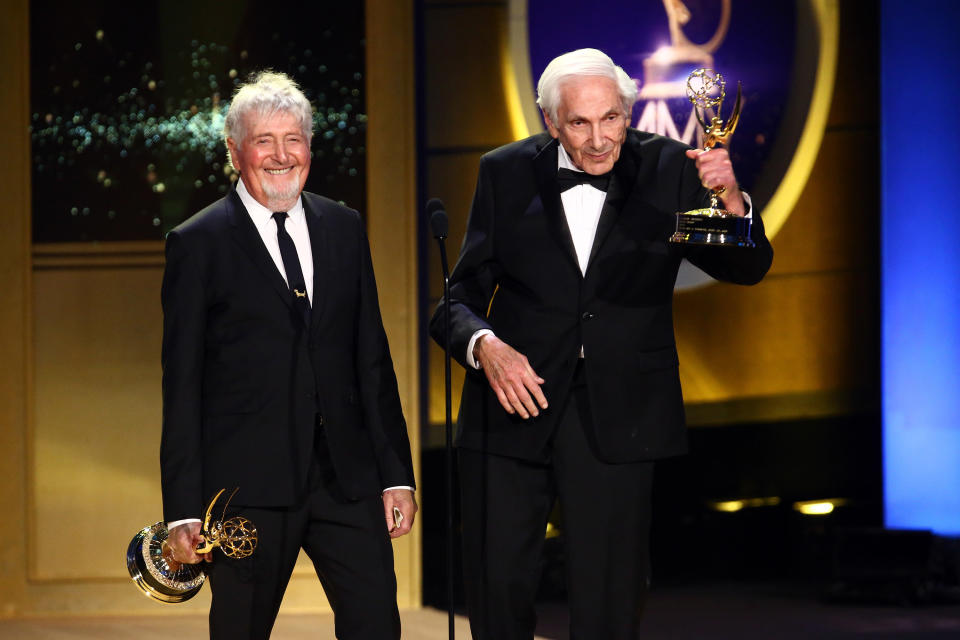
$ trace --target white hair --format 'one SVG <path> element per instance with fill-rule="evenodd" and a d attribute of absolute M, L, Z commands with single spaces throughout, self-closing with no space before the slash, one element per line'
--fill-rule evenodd
<path fill-rule="evenodd" d="M 233 140 L 239 149 L 247 135 L 247 114 L 255 112 L 262 117 L 268 117 L 279 112 L 289 113 L 300 121 L 301 129 L 309 145 L 312 138 L 313 118 L 311 105 L 294 80 L 285 74 L 268 70 L 264 70 L 251 75 L 249 81 L 235 92 L 224 121 L 223 138 L 225 143 L 228 138 Z"/>
<path fill-rule="evenodd" d="M 571 77 L 587 76 L 598 76 L 610 78 L 617 86 L 623 108 L 628 117 L 637 98 L 638 89 L 636 83 L 621 67 L 616 65 L 609 56 L 597 49 L 585 48 L 563 54 L 553 59 L 547 66 L 540 77 L 537 88 L 538 96 L 537 103 L 543 112 L 553 121 L 557 122 L 557 110 L 560 104 L 562 84 Z"/>

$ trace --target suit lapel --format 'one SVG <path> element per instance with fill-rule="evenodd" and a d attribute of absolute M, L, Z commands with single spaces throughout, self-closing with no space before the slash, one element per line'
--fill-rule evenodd
<path fill-rule="evenodd" d="M 284 279 L 266 248 L 259 233 L 235 190 L 231 190 L 226 199 L 228 213 L 233 230 L 234 239 L 240 246 L 288 307 L 293 307 L 289 289 Z"/>
<path fill-rule="evenodd" d="M 325 293 L 322 275 L 325 271 L 326 263 L 326 258 L 329 254 L 327 244 L 328 233 L 325 233 L 322 207 L 315 202 L 308 200 L 307 194 L 303 193 L 302 199 L 309 235 L 314 268 L 313 283 L 313 298 L 311 302 L 311 331 L 318 326 L 325 298 Z"/>
<path fill-rule="evenodd" d="M 587 273 L 589 269 L 605 240 L 613 227 L 631 192 L 638 168 L 636 159 L 626 140 L 621 148 L 621 155 L 614 167 L 610 180 L 606 197 L 603 204 L 590 255 L 587 265 Z"/>
<path fill-rule="evenodd" d="M 563 212 L 557 180 L 558 158 L 558 140 L 552 139 L 543 147 L 533 159 L 534 169 L 541 200 L 543 204 L 549 230 L 570 260 L 579 274 L 580 268 L 570 230 Z"/>

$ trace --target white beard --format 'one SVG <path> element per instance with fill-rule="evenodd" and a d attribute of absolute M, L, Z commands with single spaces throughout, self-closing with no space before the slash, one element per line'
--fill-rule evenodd
<path fill-rule="evenodd" d="M 291 172 L 286 180 L 281 184 L 277 186 L 275 183 L 263 181 L 262 186 L 263 190 L 268 199 L 268 208 L 275 211 L 284 210 L 288 210 L 293 204 L 299 196 L 300 190 L 299 173 Z"/>

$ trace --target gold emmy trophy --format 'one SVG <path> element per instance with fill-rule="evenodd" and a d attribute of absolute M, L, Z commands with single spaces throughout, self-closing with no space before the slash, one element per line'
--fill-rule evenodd
<path fill-rule="evenodd" d="M 705 245 L 751 247 L 755 246 L 750 236 L 751 220 L 732 213 L 720 207 L 719 198 L 726 189 L 722 186 L 713 189 L 710 195 L 710 206 L 676 214 L 676 230 L 669 242 Z M 722 105 L 725 98 L 725 82 L 721 74 L 711 69 L 701 68 L 692 72 L 687 79 L 687 97 L 693 104 L 697 119 L 704 131 L 703 146 L 704 150 L 712 149 L 718 143 L 727 145 L 739 121 L 742 103 L 741 87 L 738 82 L 736 102 L 726 124 L 721 118 Z M 715 114 L 707 125 L 708 110 L 714 108 Z"/>
<path fill-rule="evenodd" d="M 177 603 L 186 601 L 198 593 L 206 578 L 203 563 L 193 564 L 180 563 L 173 559 L 167 542 L 168 530 L 165 522 L 158 522 L 141 530 L 134 536 L 127 549 L 127 568 L 135 584 L 148 596 L 164 603 Z M 224 520 L 227 507 L 238 489 L 234 489 L 224 505 L 220 519 L 211 523 L 212 510 L 226 489 L 221 489 L 208 504 L 201 529 L 202 542 L 196 549 L 197 554 L 207 553 L 218 547 L 228 558 L 241 559 L 250 556 L 256 549 L 258 540 L 256 526 L 249 520 L 239 516 Z"/>

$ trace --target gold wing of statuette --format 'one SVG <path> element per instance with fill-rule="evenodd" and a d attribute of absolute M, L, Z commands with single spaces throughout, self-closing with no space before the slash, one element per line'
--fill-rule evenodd
<path fill-rule="evenodd" d="M 223 510 L 221 515 L 220 522 L 224 522 L 227 509 L 234 496 L 235 496 L 239 489 L 237 486 L 232 492 L 225 502 Z"/>
<path fill-rule="evenodd" d="M 226 491 L 222 488 L 210 501 L 206 509 L 200 536 L 204 537 L 204 542 L 196 549 L 196 553 L 200 554 L 207 553 L 213 549 L 216 545 L 215 541 L 211 538 L 210 521 L 213 509 L 220 496 Z"/>
<path fill-rule="evenodd" d="M 722 142 L 726 145 L 728 140 L 733 134 L 739 121 L 742 108 L 742 89 L 741 84 L 738 80 L 737 90 L 737 94 L 733 110 L 722 133 Z"/>

